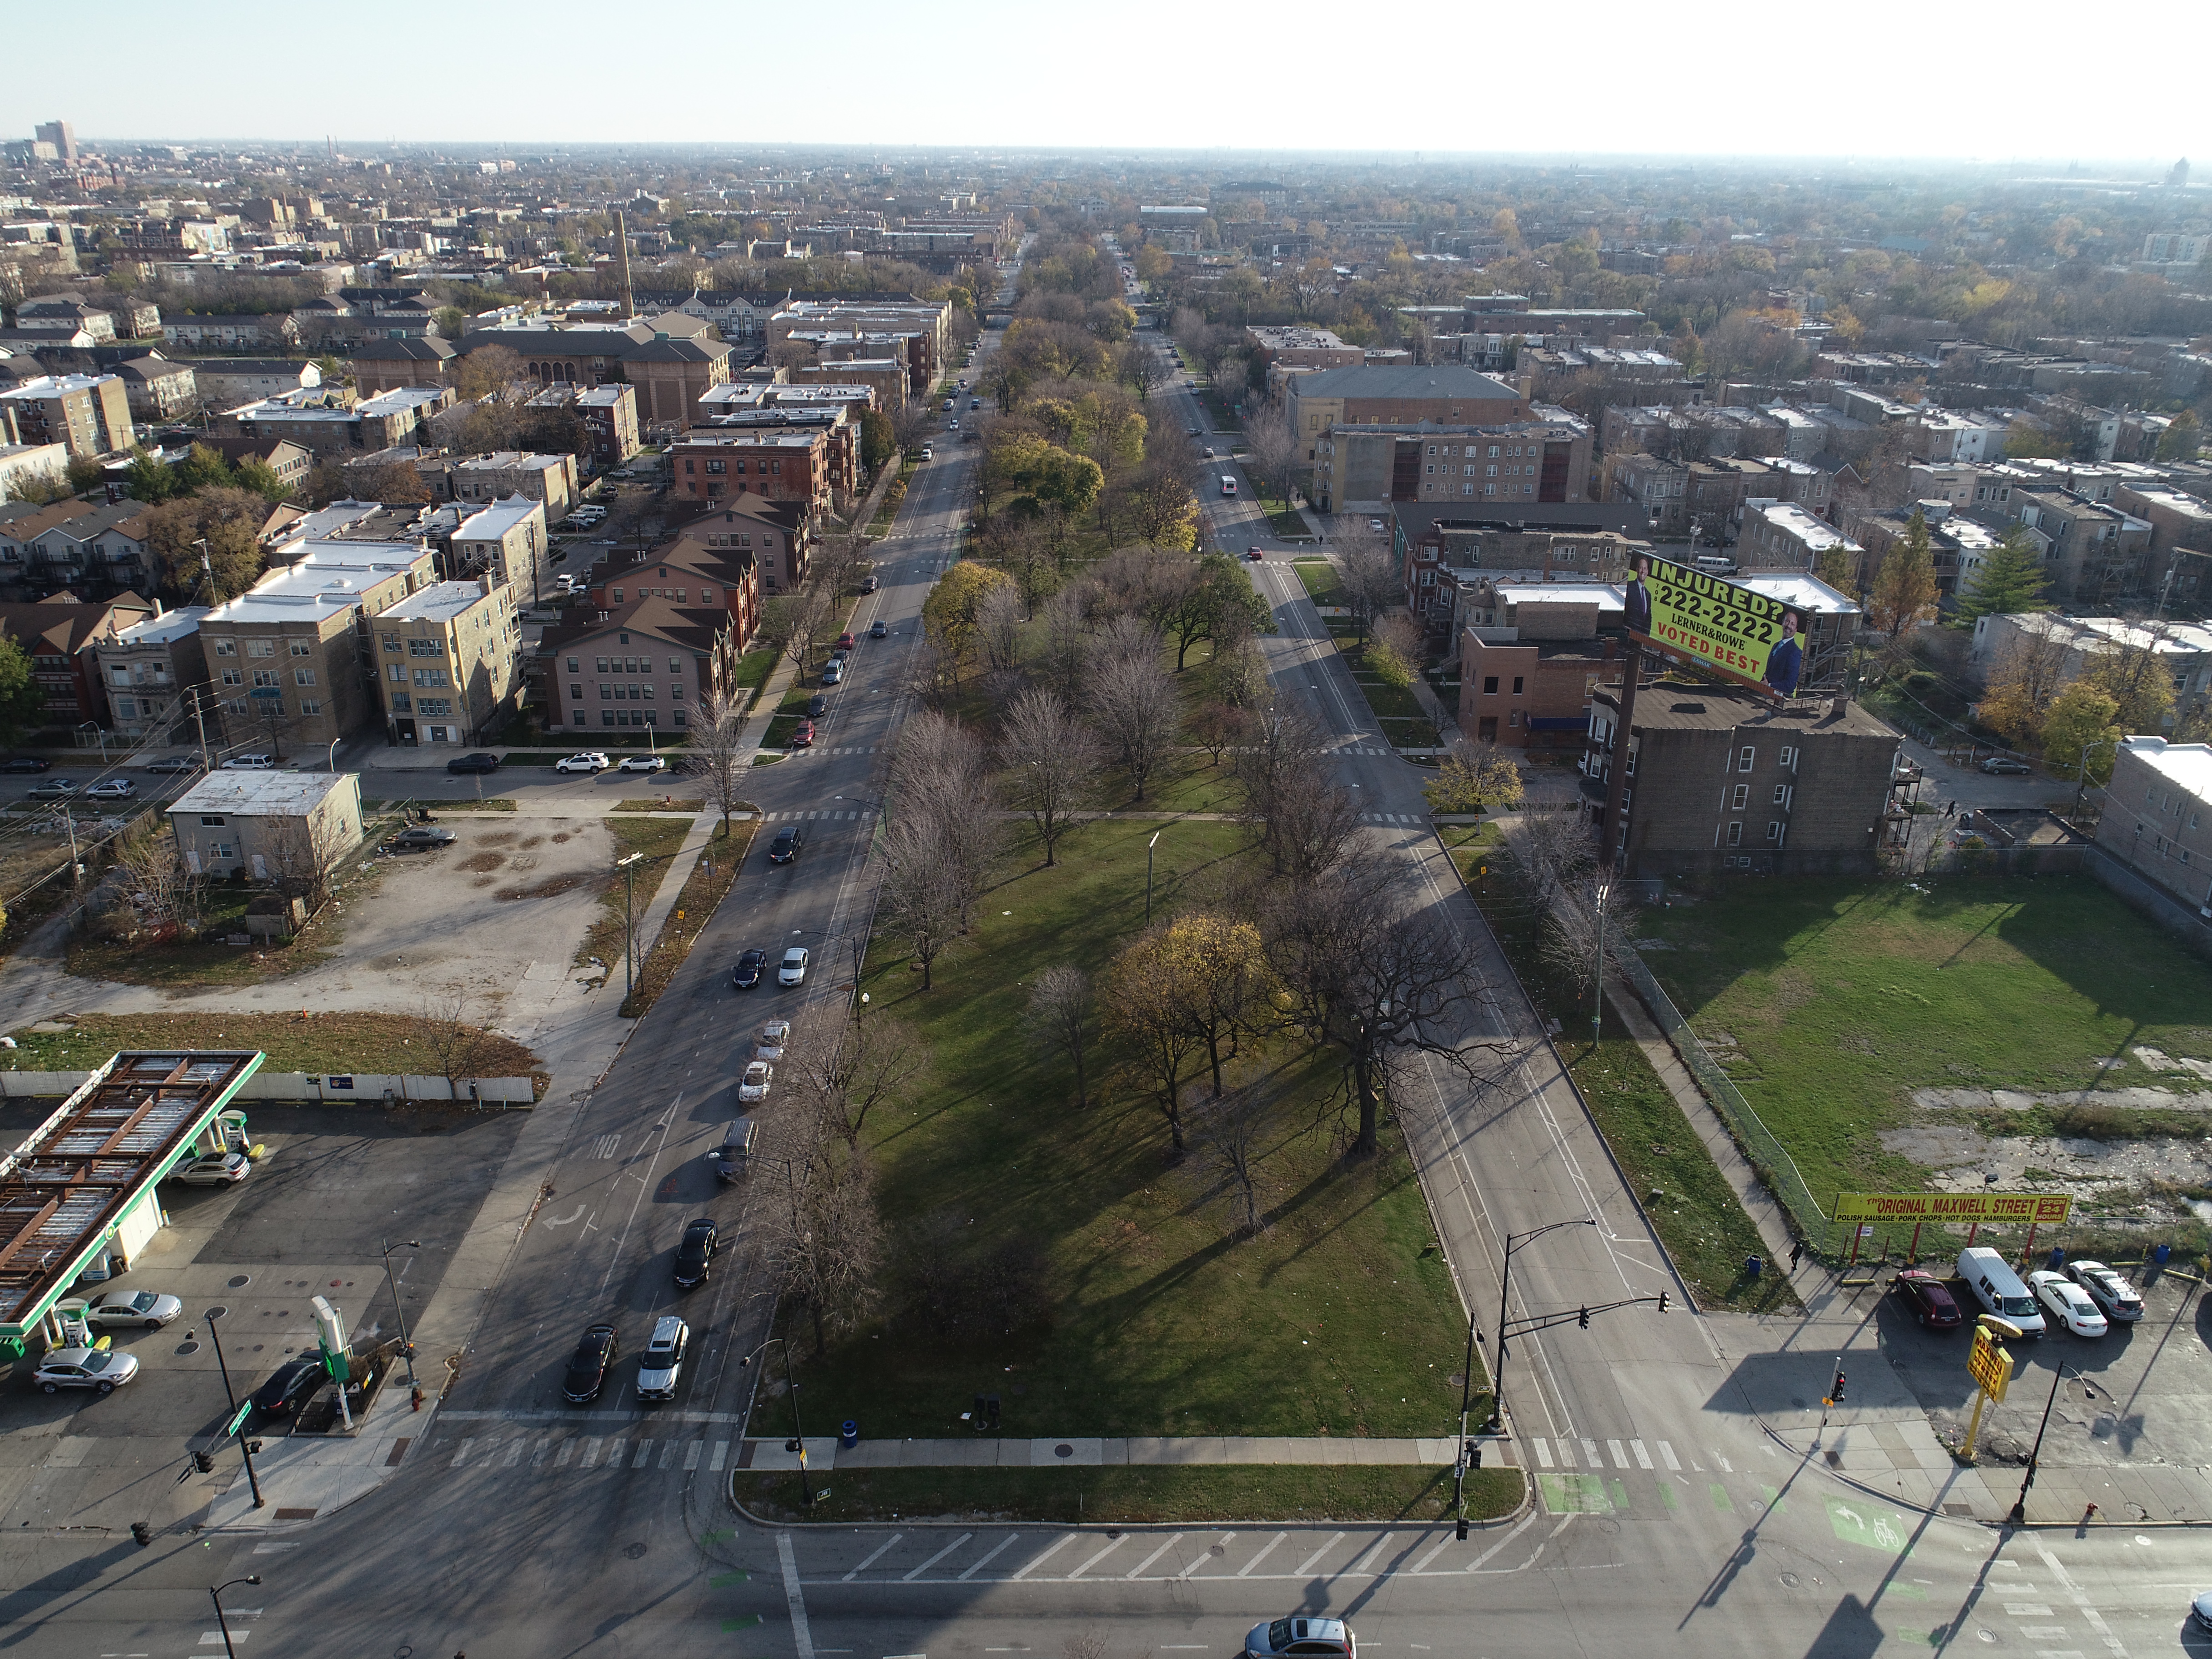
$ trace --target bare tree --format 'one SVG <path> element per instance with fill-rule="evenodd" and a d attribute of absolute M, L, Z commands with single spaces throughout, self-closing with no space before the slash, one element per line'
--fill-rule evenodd
<path fill-rule="evenodd" d="M 1065 700 L 1075 700 L 1084 685 L 1091 643 L 1087 611 L 1089 596 L 1088 584 L 1078 584 L 1062 589 L 1048 599 L 1042 609 L 1044 629 L 1042 655 L 1033 672 Z"/>
<path fill-rule="evenodd" d="M 1170 678 L 1154 655 L 1106 655 L 1092 668 L 1091 717 L 1129 779 L 1135 799 L 1145 799 L 1148 782 L 1169 756 L 1178 732 L 1177 695 Z"/>
<path fill-rule="evenodd" d="M 1341 862 L 1358 827 L 1360 811 L 1353 793 L 1328 781 L 1328 735 L 1301 708 L 1279 702 L 1259 714 L 1232 765 L 1242 800 L 1241 817 L 1256 843 L 1267 853 L 1274 873 L 1300 884 L 1318 879 Z"/>
<path fill-rule="evenodd" d="M 828 1335 L 852 1328 L 864 1318 L 875 1299 L 883 1251 L 882 1231 L 866 1158 L 842 1145 L 819 1119 L 802 1119 L 795 1153 L 782 1162 L 782 1179 L 764 1206 L 766 1255 L 781 1297 L 802 1308 L 811 1317 L 817 1356 L 826 1352 Z"/>
<path fill-rule="evenodd" d="M 1627 884 L 1607 881 L 1600 870 L 1596 842 L 1578 811 L 1569 809 L 1524 812 L 1515 824 L 1509 842 L 1541 917 L 1539 948 L 1546 961 L 1570 980 L 1579 1000 L 1586 986 L 1602 995 L 1595 981 L 1601 948 L 1607 967 L 1619 964 L 1634 933 L 1640 901 Z"/>
<path fill-rule="evenodd" d="M 854 580 L 861 564 L 865 562 L 868 544 L 865 537 L 848 533 L 823 538 L 810 555 L 810 579 L 821 592 L 833 599 L 841 597 Z"/>
<path fill-rule="evenodd" d="M 1336 538 L 1338 586 L 1364 644 L 1376 619 L 1388 610 L 1404 603 L 1404 586 L 1397 561 L 1383 533 L 1371 530 L 1364 520 L 1346 515 L 1339 519 Z"/>
<path fill-rule="evenodd" d="M 824 1125 L 858 1153 L 867 1118 L 874 1110 L 908 1101 L 930 1071 L 931 1052 L 914 1030 L 888 1015 L 878 1013 L 844 1022 L 825 1055 L 804 1061 L 796 1072 L 797 1091 Z"/>
<path fill-rule="evenodd" d="M 893 756 L 890 778 L 896 815 L 903 821 L 924 823 L 945 859 L 959 895 L 958 926 L 965 931 L 969 910 L 1003 845 L 1006 824 L 998 816 L 995 784 L 982 744 L 974 732 L 952 718 L 926 710 L 906 722 Z"/>
<path fill-rule="evenodd" d="M 1233 417 L 1235 410 L 1249 394 L 1249 390 L 1244 362 L 1241 357 L 1222 356 L 1212 364 L 1209 376 L 1212 391 L 1224 409 Z"/>
<path fill-rule="evenodd" d="M 1470 939 L 1434 908 L 1413 908 L 1395 888 L 1396 872 L 1377 862 L 1340 869 L 1321 881 L 1278 886 L 1266 921 L 1270 958 L 1291 1000 L 1291 1021 L 1340 1056 L 1343 1097 L 1357 1114 L 1352 1154 L 1370 1157 L 1377 1150 L 1380 1115 L 1401 1063 L 1415 1053 L 1438 1057 L 1481 1088 L 1491 1082 L 1481 1064 L 1511 1052 L 1510 1040 L 1479 1040 L 1467 1035 L 1476 1013 L 1493 1002 Z"/>
<path fill-rule="evenodd" d="M 170 825 L 159 814 L 148 814 L 115 842 L 116 861 L 122 872 L 125 902 L 136 909 L 137 919 L 166 937 L 191 932 L 197 928 L 200 914 L 201 880 L 192 872 Z"/>
<path fill-rule="evenodd" d="M 932 989 L 934 962 L 958 935 L 965 898 L 952 852 L 945 844 L 941 828 L 927 817 L 896 818 L 885 834 L 884 847 L 884 866 L 878 902 L 885 931 L 904 940 L 923 975 L 921 990 Z"/>
<path fill-rule="evenodd" d="M 1241 1194 L 1244 1213 L 1238 1234 L 1248 1237 L 1261 1231 L 1264 1219 L 1259 1204 L 1259 1168 L 1273 1125 L 1273 1103 L 1257 1082 L 1231 1090 L 1194 1109 L 1192 1115 L 1193 1137 L 1200 1154 Z"/>
<path fill-rule="evenodd" d="M 1208 753 L 1210 764 L 1218 767 L 1226 750 L 1237 745 L 1250 726 L 1251 718 L 1246 710 L 1218 701 L 1205 703 L 1192 717 L 1188 726 L 1193 739 Z"/>
<path fill-rule="evenodd" d="M 1002 678 L 1015 673 L 1020 667 L 1023 601 L 1014 586 L 1000 586 L 988 592 L 976 605 L 975 639 L 987 673 Z"/>
<path fill-rule="evenodd" d="M 890 415 L 895 440 L 902 456 L 921 447 L 934 432 L 936 425 L 934 414 L 927 403 L 919 399 L 910 399 Z"/>
<path fill-rule="evenodd" d="M 478 1074 L 479 1067 L 495 1039 L 486 1023 L 496 1009 L 496 1000 L 483 996 L 464 981 L 455 978 L 427 988 L 419 997 L 408 1024 L 409 1033 L 437 1068 L 458 1098 L 462 1082 Z"/>
<path fill-rule="evenodd" d="M 803 677 L 832 611 L 826 596 L 817 590 L 802 593 L 776 596 L 764 603 L 758 635 L 763 644 L 772 647 L 793 662 Z"/>
<path fill-rule="evenodd" d="M 1287 511 L 1295 480 L 1305 455 L 1304 441 L 1292 426 L 1285 406 L 1281 399 L 1270 398 L 1257 409 L 1248 411 L 1243 426 L 1253 473 L 1273 483 Z"/>
<path fill-rule="evenodd" d="M 1073 814 L 1096 786 L 1102 759 L 1099 740 L 1089 727 L 1075 718 L 1057 693 L 1048 690 L 1032 690 L 1015 700 L 1003 720 L 999 751 L 1008 799 L 1016 810 L 1027 813 L 1043 848 L 1047 868 L 1054 866 L 1057 842 L 1069 829 Z"/>
<path fill-rule="evenodd" d="M 1064 1055 L 1073 1067 L 1079 1109 L 1087 1106 L 1085 1059 L 1088 1048 L 1088 1024 L 1091 1009 L 1091 988 L 1087 975 L 1073 965 L 1062 963 L 1046 969 L 1031 988 L 1027 1008 L 1028 1026 L 1035 1040 Z"/>
<path fill-rule="evenodd" d="M 287 897 L 306 898 L 312 912 L 328 901 L 332 878 L 353 854 L 359 842 L 342 829 L 332 814 L 313 810 L 302 817 L 274 820 L 262 840 L 262 859 L 276 887 Z"/>
<path fill-rule="evenodd" d="M 724 629 L 717 635 L 708 654 L 708 690 L 694 710 L 687 765 L 700 781 L 708 801 L 722 817 L 722 837 L 728 838 L 732 817 L 745 799 L 744 714 L 751 694 L 736 684 L 740 655 L 733 629 Z"/>

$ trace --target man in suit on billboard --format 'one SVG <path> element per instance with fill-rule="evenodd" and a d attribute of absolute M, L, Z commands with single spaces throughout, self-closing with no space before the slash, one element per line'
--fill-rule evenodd
<path fill-rule="evenodd" d="M 1771 649 L 1764 679 L 1765 684 L 1784 697 L 1793 696 L 1803 671 L 1802 620 L 1798 612 L 1785 610 L 1781 619 L 1782 637 Z"/>
<path fill-rule="evenodd" d="M 1644 582 L 1649 574 L 1650 559 L 1640 555 L 1633 562 L 1631 579 L 1625 593 L 1626 626 L 1631 633 L 1650 637 L 1652 620 L 1652 605 L 1650 592 Z"/>

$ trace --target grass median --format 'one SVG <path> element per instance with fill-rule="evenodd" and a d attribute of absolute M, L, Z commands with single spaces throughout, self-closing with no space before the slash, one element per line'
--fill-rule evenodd
<path fill-rule="evenodd" d="M 957 1520 L 1033 1520 L 1057 1524 L 1134 1524 L 1265 1520 L 1271 1522 L 1437 1522 L 1454 1514 L 1452 1471 L 1412 1466 L 1224 1465 L 1092 1467 L 1079 1468 L 931 1468 L 833 1471 L 813 1477 L 817 1502 L 807 1507 L 796 1474 L 737 1473 L 732 1494 L 750 1512 L 768 1520 L 863 1522 L 933 1517 Z M 1467 1486 L 1468 1515 L 1478 1522 L 1510 1514 L 1523 1499 L 1522 1475 L 1515 1468 L 1472 1470 Z"/>
<path fill-rule="evenodd" d="M 912 1107 L 868 1126 L 892 1261 L 880 1316 L 816 1358 L 805 1328 L 791 1329 L 809 1417 L 822 1424 L 854 1419 L 869 1437 L 956 1434 L 975 1393 L 1000 1394 L 1007 1435 L 1450 1435 L 1456 1428 L 1465 1322 L 1401 1135 L 1387 1123 L 1379 1157 L 1347 1163 L 1333 1097 L 1337 1067 L 1290 1040 L 1247 1060 L 1281 1101 L 1261 1152 L 1259 1185 L 1267 1224 L 1245 1237 L 1237 1195 L 1200 1154 L 1175 1155 L 1164 1118 L 1109 1048 L 1091 1055 L 1091 1104 L 1077 1108 L 1070 1070 L 1023 1038 L 1020 1015 L 1030 981 L 1064 962 L 1097 973 L 1146 921 L 1147 842 L 1157 831 L 1152 909 L 1163 920 L 1199 900 L 1248 857 L 1238 826 L 1222 822 L 1098 819 L 1072 833 L 1049 871 L 1025 845 L 1002 862 L 962 946 L 939 959 L 928 994 L 896 941 L 878 938 L 866 966 L 872 1017 L 895 1016 L 932 1046 L 934 1075 Z M 998 1274 L 1024 1285 L 1039 1317 L 949 1336 L 921 1314 L 912 1267 L 927 1255 L 961 1274 Z"/>
<path fill-rule="evenodd" d="M 685 960 L 728 891 L 752 842 L 758 823 L 757 808 L 745 808 L 756 816 L 730 822 L 727 839 L 711 839 L 696 860 L 656 939 L 640 943 L 643 953 L 637 983 L 620 1010 L 626 1018 L 640 1018 L 649 1010 Z"/>
<path fill-rule="evenodd" d="M 625 916 L 641 919 L 667 873 L 669 862 L 681 848 L 692 826 L 691 819 L 661 817 L 622 816 L 602 820 L 613 841 L 612 859 L 617 860 L 637 854 L 644 856 L 627 884 L 623 871 L 611 868 L 604 878 L 599 912 L 577 948 L 574 963 L 581 970 L 598 962 L 600 971 L 610 978 L 623 972 Z M 640 940 L 641 949 L 650 941 Z"/>
<path fill-rule="evenodd" d="M 1592 1038 L 1588 986 L 1574 985 L 1540 954 L 1540 920 L 1517 871 L 1497 822 L 1442 831 L 1455 862 L 1539 1011 L 1562 1024 L 1555 1045 L 1669 1255 L 1702 1306 L 1760 1312 L 1784 1310 L 1798 1305 L 1784 1273 L 1769 1272 L 1753 1280 L 1743 1273 L 1746 1258 L 1769 1255 L 1758 1229 L 1639 1046 L 1608 1008 L 1597 1040 Z"/>

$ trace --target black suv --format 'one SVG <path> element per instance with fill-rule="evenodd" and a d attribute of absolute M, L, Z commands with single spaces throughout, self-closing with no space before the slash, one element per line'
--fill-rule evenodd
<path fill-rule="evenodd" d="M 805 842 L 803 830 L 796 824 L 787 824 L 780 830 L 772 842 L 768 856 L 771 862 L 784 863 L 793 861 L 802 849 Z"/>
<path fill-rule="evenodd" d="M 742 952 L 735 965 L 732 976 L 733 988 L 743 990 L 755 988 L 760 982 L 764 973 L 768 959 L 766 951 L 757 949 L 750 949 Z"/>
<path fill-rule="evenodd" d="M 701 1218 L 688 1223 L 674 1258 L 673 1278 L 678 1288 L 690 1289 L 706 1281 L 709 1275 L 710 1264 L 719 1245 L 718 1226 L 711 1218 Z"/>
<path fill-rule="evenodd" d="M 450 774 L 491 773 L 499 769 L 501 763 L 499 755 L 478 750 L 448 761 L 447 769 Z"/>

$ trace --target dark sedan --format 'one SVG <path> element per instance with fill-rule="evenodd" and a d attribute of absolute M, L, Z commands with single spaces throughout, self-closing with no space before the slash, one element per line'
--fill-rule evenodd
<path fill-rule="evenodd" d="M 714 1220 L 702 1217 L 688 1224 L 676 1253 L 673 1267 L 674 1282 L 678 1288 L 690 1289 L 706 1281 L 709 1275 L 710 1263 L 719 1244 L 719 1231 Z"/>
<path fill-rule="evenodd" d="M 605 1322 L 591 1325 L 583 1334 L 563 1376 L 562 1394 L 570 1403 L 586 1404 L 597 1400 L 603 1389 L 607 1376 L 619 1355 L 618 1336 L 614 1326 Z"/>
<path fill-rule="evenodd" d="M 732 977 L 733 987 L 741 990 L 754 988 L 761 982 L 768 961 L 767 953 L 762 950 L 752 949 L 743 951 L 735 964 Z"/>
<path fill-rule="evenodd" d="M 319 1357 L 295 1358 L 283 1364 L 264 1384 L 249 1396 L 250 1402 L 262 1417 L 271 1418 L 292 1414 L 313 1395 L 330 1376 Z"/>
<path fill-rule="evenodd" d="M 43 758 L 27 756 L 17 756 L 0 763 L 0 771 L 10 773 L 40 773 L 51 769 L 52 762 Z"/>
<path fill-rule="evenodd" d="M 1961 1310 L 1948 1287 L 1934 1275 L 1921 1270 L 1909 1269 L 1894 1276 L 1893 1288 L 1902 1302 L 1912 1310 L 1919 1324 L 1924 1328 L 1947 1329 L 1958 1328 L 1965 1322 Z"/>
<path fill-rule="evenodd" d="M 501 762 L 497 754 L 478 750 L 448 761 L 447 769 L 450 774 L 488 774 L 498 770 Z"/>

